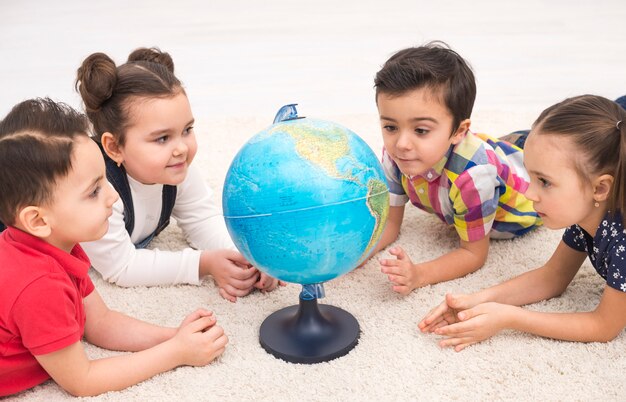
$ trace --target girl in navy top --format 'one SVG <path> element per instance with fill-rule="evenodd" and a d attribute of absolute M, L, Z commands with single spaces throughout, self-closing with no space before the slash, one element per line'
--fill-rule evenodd
<path fill-rule="evenodd" d="M 450 294 L 419 323 L 419 330 L 445 336 L 439 345 L 453 347 L 457 351 L 488 338 L 503 329 L 514 329 L 550 338 L 582 342 L 611 341 L 626 327 L 626 236 L 623 213 L 626 209 L 626 111 L 616 103 L 598 96 L 584 95 L 565 100 L 545 110 L 535 122 L 525 145 L 524 162 L 531 179 L 526 195 L 542 218 L 545 226 L 554 229 L 566 228 L 562 239 L 549 261 L 543 266 L 500 284 L 473 294 Z M 607 282 L 597 308 L 591 312 L 553 313 L 532 311 L 517 307 L 554 297 L 563 293 L 588 255 L 596 271 Z"/>

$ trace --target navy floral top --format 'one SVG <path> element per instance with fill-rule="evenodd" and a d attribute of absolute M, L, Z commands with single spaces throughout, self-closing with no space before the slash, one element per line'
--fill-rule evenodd
<path fill-rule="evenodd" d="M 596 270 L 606 281 L 607 285 L 619 291 L 626 292 L 626 232 L 622 224 L 622 218 L 621 214 L 612 215 L 608 212 L 599 225 L 594 238 L 578 225 L 574 225 L 566 229 L 563 235 L 563 242 L 575 250 L 587 253 L 592 264 Z"/>

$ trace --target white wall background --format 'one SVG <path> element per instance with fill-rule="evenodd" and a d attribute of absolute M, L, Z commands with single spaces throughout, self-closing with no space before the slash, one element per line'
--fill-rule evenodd
<path fill-rule="evenodd" d="M 80 107 L 79 97 L 72 88 L 76 69 L 88 54 L 101 50 L 121 64 L 130 51 L 139 46 L 158 46 L 173 55 L 179 77 L 185 84 L 197 118 L 243 115 L 272 117 L 278 106 L 297 101 L 309 116 L 375 112 L 372 87 L 374 74 L 395 50 L 437 39 L 444 40 L 469 61 L 475 70 L 478 86 L 477 110 L 527 111 L 537 114 L 545 107 L 568 96 L 586 93 L 599 94 L 613 98 L 626 92 L 626 1 L 531 0 L 512 2 L 492 0 L 460 1 L 360 0 L 270 1 L 220 0 L 173 1 L 169 0 L 54 1 L 32 0 L 0 0 L 0 115 L 4 116 L 15 103 L 30 97 L 48 96 Z"/>

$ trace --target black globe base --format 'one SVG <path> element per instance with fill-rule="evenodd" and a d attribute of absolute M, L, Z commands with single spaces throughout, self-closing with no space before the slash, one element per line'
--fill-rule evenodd
<path fill-rule="evenodd" d="M 318 305 L 317 299 L 305 300 L 301 298 L 299 304 L 284 308 L 273 313 L 265 319 L 260 328 L 260 344 L 268 353 L 288 362 L 310 364 L 328 361 L 345 355 L 357 345 L 360 332 L 359 324 L 353 315 L 342 309 L 329 305 Z"/>

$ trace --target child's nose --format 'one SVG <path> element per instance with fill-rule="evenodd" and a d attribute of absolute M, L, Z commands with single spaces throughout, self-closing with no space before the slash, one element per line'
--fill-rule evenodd
<path fill-rule="evenodd" d="M 108 185 L 107 188 L 108 193 L 106 198 L 108 207 L 109 206 L 111 206 L 119 199 L 119 195 L 112 185 Z"/>
<path fill-rule="evenodd" d="M 187 152 L 188 148 L 188 146 L 186 142 L 182 140 L 180 140 L 176 145 L 175 149 L 174 150 L 174 155 L 176 156 L 181 155 Z"/>
<path fill-rule="evenodd" d="M 408 149 L 412 147 L 412 144 L 410 135 L 405 132 L 400 132 L 397 140 L 396 145 L 399 148 L 404 149 Z"/>
<path fill-rule="evenodd" d="M 524 194 L 525 197 L 531 201 L 536 202 L 538 201 L 537 194 L 535 190 L 536 186 L 536 185 L 531 182 L 528 187 L 525 193 Z"/>

